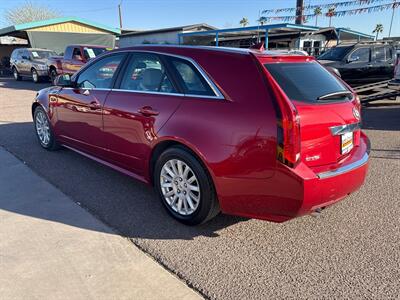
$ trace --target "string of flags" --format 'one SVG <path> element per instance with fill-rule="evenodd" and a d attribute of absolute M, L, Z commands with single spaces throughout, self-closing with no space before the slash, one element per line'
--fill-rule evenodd
<path fill-rule="evenodd" d="M 357 15 L 367 13 L 372 13 L 391 9 L 395 9 L 400 7 L 400 2 L 391 3 L 373 6 L 346 10 L 336 11 L 334 10 L 323 14 L 328 17 L 342 17 L 346 16 Z M 278 16 L 264 17 L 267 22 L 274 21 L 279 21 L 288 22 L 296 20 L 296 15 L 288 15 L 286 16 Z M 302 15 L 303 21 L 307 21 L 317 16 L 313 13 L 314 14 L 308 14 Z M 373 0 L 366 0 L 371 1 Z M 331 8 L 333 7 L 328 7 Z"/>
<path fill-rule="evenodd" d="M 324 9 L 328 9 L 334 7 L 336 8 L 353 6 L 368 5 L 386 1 L 388 0 L 353 0 L 351 1 L 346 1 L 324 4 L 312 5 L 304 6 L 303 9 L 300 7 L 291 7 L 285 8 L 271 9 L 267 9 L 262 11 L 263 14 L 279 14 L 285 12 L 294 12 L 298 10 L 308 11 L 313 10 L 317 8 Z"/>

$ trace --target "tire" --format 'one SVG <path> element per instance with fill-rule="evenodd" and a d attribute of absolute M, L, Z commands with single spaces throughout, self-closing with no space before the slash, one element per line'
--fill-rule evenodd
<path fill-rule="evenodd" d="M 41 146 L 45 149 L 51 151 L 59 149 L 60 147 L 56 140 L 49 120 L 46 112 L 41 106 L 37 106 L 34 112 L 34 126 L 36 135 Z M 47 138 L 44 137 L 45 133 L 47 136 Z"/>
<path fill-rule="evenodd" d="M 34 83 L 38 83 L 42 80 L 41 79 L 36 70 L 34 69 L 32 69 L 31 72 L 32 79 Z"/>
<path fill-rule="evenodd" d="M 14 79 L 17 81 L 21 81 L 22 79 L 22 78 L 19 73 L 15 67 L 12 68 Z"/>
<path fill-rule="evenodd" d="M 207 222 L 218 214 L 220 210 L 213 182 L 206 169 L 193 155 L 182 147 L 170 147 L 161 154 L 156 163 L 154 171 L 154 185 L 164 206 L 169 214 L 174 218 L 180 222 L 187 225 L 196 225 Z M 166 171 L 166 167 L 174 173 L 174 177 Z M 193 180 L 193 174 L 196 181 L 189 181 L 188 179 Z M 179 171 L 179 160 L 181 166 Z M 175 173 L 173 166 L 175 166 Z M 189 197 L 190 199 L 185 201 Z"/>
<path fill-rule="evenodd" d="M 54 84 L 55 86 L 55 80 L 57 76 L 57 71 L 53 68 L 50 69 L 50 75 L 49 73 L 50 80 L 53 86 Z"/>

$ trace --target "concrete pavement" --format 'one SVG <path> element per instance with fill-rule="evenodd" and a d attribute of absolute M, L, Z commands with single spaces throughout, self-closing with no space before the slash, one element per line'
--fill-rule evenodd
<path fill-rule="evenodd" d="M 202 299 L 199 295 L 141 251 L 128 240 L 119 236 L 71 200 L 64 194 L 32 171 L 18 159 L 0 147 L 0 299 L 7 299 L 188 299 Z"/>

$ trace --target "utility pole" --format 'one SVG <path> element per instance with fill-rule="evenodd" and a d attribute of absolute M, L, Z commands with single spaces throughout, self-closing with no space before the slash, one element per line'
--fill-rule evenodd
<path fill-rule="evenodd" d="M 118 3 L 119 18 L 120 28 L 122 31 L 122 15 L 121 10 L 122 0 L 121 0 L 119 4 Z"/>
<path fill-rule="evenodd" d="M 303 24 L 303 18 L 304 4 L 304 0 L 296 0 L 296 15 L 295 24 Z"/>
<path fill-rule="evenodd" d="M 392 13 L 390 25 L 388 37 L 391 37 L 391 34 L 392 26 L 394 18 L 395 10 L 397 5 L 397 1 L 396 0 L 392 1 L 394 2 L 393 4 Z"/>

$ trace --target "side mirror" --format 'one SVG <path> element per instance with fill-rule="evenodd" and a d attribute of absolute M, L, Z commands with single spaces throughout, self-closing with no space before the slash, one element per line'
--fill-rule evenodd
<path fill-rule="evenodd" d="M 351 57 L 347 59 L 348 64 L 349 63 L 354 62 L 359 60 L 361 59 L 357 56 L 355 57 Z"/>
<path fill-rule="evenodd" d="M 62 74 L 57 76 L 54 82 L 56 86 L 65 87 L 73 87 L 73 82 L 71 80 L 71 76 L 68 74 Z"/>

